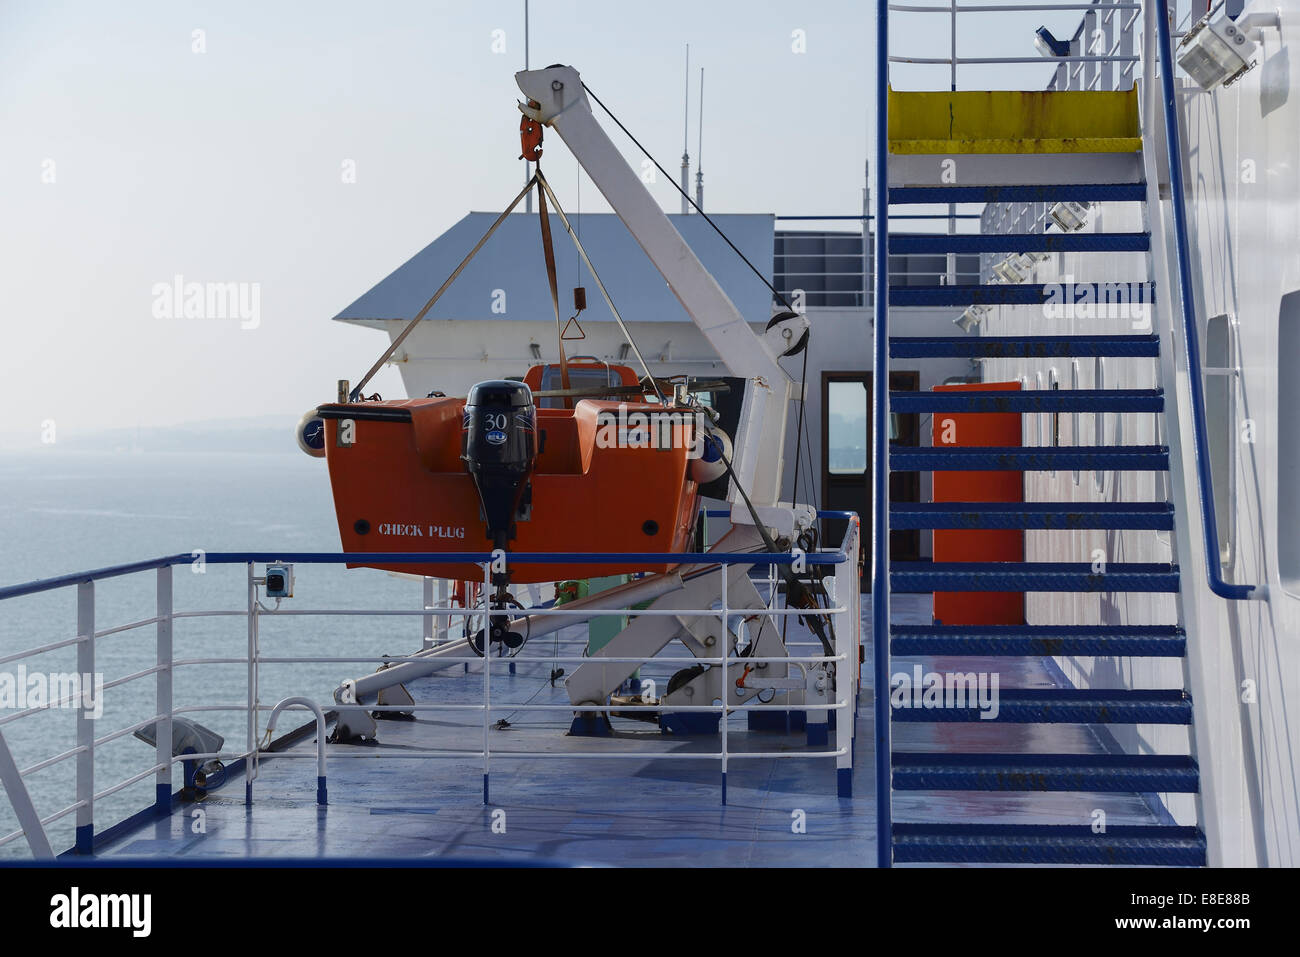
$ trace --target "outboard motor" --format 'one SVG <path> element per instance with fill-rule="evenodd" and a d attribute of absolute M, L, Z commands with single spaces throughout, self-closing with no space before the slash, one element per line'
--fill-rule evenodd
<path fill-rule="evenodd" d="M 486 531 L 493 548 L 506 549 L 516 535 L 515 520 L 535 469 L 538 452 L 536 412 L 531 391 L 522 381 L 490 380 L 474 385 L 469 392 L 464 409 L 462 458 L 477 490 L 486 523 Z M 516 650 L 523 645 L 524 637 L 508 631 L 509 615 L 489 615 L 490 640 Z M 495 610 L 519 605 L 507 592 L 508 573 L 494 573 L 492 581 L 496 588 L 491 604 Z M 470 644 L 478 654 L 484 654 L 481 636 L 471 636 Z"/>
<path fill-rule="evenodd" d="M 494 548 L 506 548 L 515 535 L 515 517 L 536 465 L 537 453 L 536 412 L 530 388 L 520 381 L 491 380 L 474 385 L 469 392 L 463 414 L 463 459 L 476 487 L 486 521 L 487 535 Z"/>

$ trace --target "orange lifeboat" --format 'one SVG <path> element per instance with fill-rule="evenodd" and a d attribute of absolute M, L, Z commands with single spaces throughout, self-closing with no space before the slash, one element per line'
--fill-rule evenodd
<path fill-rule="evenodd" d="M 641 395 L 634 370 L 617 365 L 569 364 L 578 382 L 588 370 L 599 370 L 625 400 L 578 398 L 571 408 L 547 408 L 547 393 L 541 390 L 543 367 L 534 367 L 523 380 L 534 391 L 542 391 L 542 407 L 535 409 L 536 455 L 514 519 L 508 548 L 512 554 L 574 552 L 627 553 L 680 553 L 689 547 L 699 507 L 699 488 L 691 473 L 694 419 L 690 410 L 672 410 Z M 494 547 L 480 493 L 466 462 L 466 399 L 435 396 L 429 398 L 322 405 L 316 412 L 326 425 L 324 443 L 343 551 L 371 553 L 456 553 L 489 551 Z M 674 564 L 569 564 L 510 562 L 510 582 L 526 583 L 630 573 L 668 571 Z M 482 567 L 466 562 L 408 564 L 359 561 L 356 565 L 457 580 L 481 580 Z"/>

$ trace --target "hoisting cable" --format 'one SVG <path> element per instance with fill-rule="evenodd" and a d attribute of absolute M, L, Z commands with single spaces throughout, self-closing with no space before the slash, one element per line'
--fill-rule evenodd
<path fill-rule="evenodd" d="M 355 401 L 359 398 L 364 387 L 392 356 L 407 337 L 425 316 L 497 229 L 518 204 L 532 189 L 536 176 L 534 176 L 495 221 L 483 236 L 423 307 L 407 324 L 386 350 L 349 394 L 349 401 Z"/>
<path fill-rule="evenodd" d="M 677 182 L 584 81 L 583 86 L 586 93 L 593 99 L 618 127 L 653 164 L 683 197 L 705 220 L 771 292 L 775 298 L 789 311 L 794 312 L 794 308 L 789 301 L 744 254 Z M 806 396 L 806 351 L 805 349 L 804 374 L 801 378 L 801 399 L 800 418 L 802 424 L 803 400 Z M 802 443 L 803 427 L 801 423 L 797 430 L 798 440 Z M 799 463 L 796 463 L 796 483 L 798 475 Z"/>
<path fill-rule="evenodd" d="M 587 268 L 590 272 L 600 292 L 630 347 L 639 362 L 650 385 L 653 389 L 661 404 L 668 405 L 655 377 L 651 373 L 647 363 L 584 249 L 548 182 L 539 169 L 534 174 L 535 178 L 550 199 L 566 230 L 572 239 L 578 252 Z"/>
<path fill-rule="evenodd" d="M 820 608 L 814 595 L 793 573 L 788 565 L 782 564 L 777 566 L 786 585 L 787 605 L 809 610 Z M 749 512 L 756 529 L 769 553 L 777 553 L 777 548 L 766 527 L 761 521 L 755 508 L 735 473 L 729 460 L 719 447 L 714 447 Z M 827 657 L 834 658 L 834 650 L 826 635 L 820 615 L 800 616 L 820 641 Z"/>
<path fill-rule="evenodd" d="M 792 305 L 740 250 L 711 218 L 695 202 L 687 193 L 598 97 L 584 81 L 583 88 L 619 128 L 654 165 L 692 207 L 699 213 L 772 293 L 775 298 L 788 310 L 794 311 Z"/>
<path fill-rule="evenodd" d="M 795 312 L 791 303 L 741 251 L 618 118 L 584 81 L 583 88 L 587 93 L 679 193 L 705 220 L 771 292 L 774 297 L 790 312 Z M 786 583 L 788 603 L 805 608 L 818 608 L 816 596 L 785 566 L 781 566 L 781 574 Z M 725 455 L 721 459 L 749 511 L 757 529 L 769 551 L 775 552 L 776 548 Z M 833 658 L 834 652 L 826 636 L 820 616 L 801 616 L 821 642 L 826 655 Z M 803 432 L 803 405 L 806 398 L 806 374 L 807 352 L 805 348 L 803 373 L 801 379 L 800 424 L 797 431 L 801 445 Z M 796 460 L 796 482 L 797 482 L 800 463 Z"/>
<path fill-rule="evenodd" d="M 543 250 L 549 288 L 555 316 L 562 390 L 571 389 L 567 359 L 564 346 L 563 327 L 558 302 L 556 264 L 547 208 L 546 195 L 542 188 L 539 161 L 534 178 L 537 180 L 538 208 Z M 572 399 L 566 396 L 563 401 L 565 409 L 573 409 Z"/>

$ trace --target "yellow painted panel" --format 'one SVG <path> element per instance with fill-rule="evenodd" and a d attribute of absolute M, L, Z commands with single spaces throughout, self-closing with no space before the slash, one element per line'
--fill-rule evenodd
<path fill-rule="evenodd" d="M 1131 152 L 1141 148 L 1136 91 L 968 91 L 942 92 L 890 90 L 889 121 L 890 150 L 895 153 L 1012 153 Z"/>
<path fill-rule="evenodd" d="M 1141 139 L 1136 137 L 1119 138 L 1021 139 L 1017 140 L 997 139 L 967 140 L 890 140 L 891 154 L 1026 154 L 1135 152 L 1141 148 Z"/>

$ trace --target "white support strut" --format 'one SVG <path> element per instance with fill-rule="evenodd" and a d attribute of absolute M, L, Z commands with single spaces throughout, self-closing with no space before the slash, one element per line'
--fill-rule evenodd
<path fill-rule="evenodd" d="M 756 333 L 688 245 L 594 117 L 579 74 L 573 67 L 556 66 L 516 73 L 516 82 L 531 103 L 519 105 L 524 113 L 556 131 L 662 276 L 732 375 L 748 379 L 731 462 L 737 479 L 756 506 L 777 506 L 782 484 L 787 417 L 793 382 L 776 361 L 807 329 L 807 318 L 800 316 L 761 336 Z M 747 508 L 733 508 L 733 522 L 751 523 Z"/>

